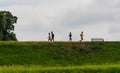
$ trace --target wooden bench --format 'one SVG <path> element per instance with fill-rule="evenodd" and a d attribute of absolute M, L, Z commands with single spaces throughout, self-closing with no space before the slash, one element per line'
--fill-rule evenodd
<path fill-rule="evenodd" d="M 101 41 L 99 42 L 104 42 L 104 39 L 102 38 L 91 38 L 91 41 L 94 42 Z"/>

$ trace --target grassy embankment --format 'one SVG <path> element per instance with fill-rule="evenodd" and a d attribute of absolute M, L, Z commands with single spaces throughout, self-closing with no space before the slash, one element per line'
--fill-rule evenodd
<path fill-rule="evenodd" d="M 114 73 L 114 71 L 117 73 L 119 73 L 120 71 L 120 42 L 82 42 L 84 43 L 78 42 L 0 42 L 0 63 L 1 67 L 0 68 L 0 72 L 6 73 L 8 72 L 15 73 L 13 72 L 23 73 L 27 72 L 32 73 L 46 72 L 51 73 L 61 73 L 61 72 L 65 73 L 69 72 L 73 73 L 77 73 L 81 72 L 86 73 L 94 73 L 98 72 L 103 73 Z"/>

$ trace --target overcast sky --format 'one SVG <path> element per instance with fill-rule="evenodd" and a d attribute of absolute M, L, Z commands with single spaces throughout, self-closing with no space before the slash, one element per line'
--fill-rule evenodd
<path fill-rule="evenodd" d="M 80 40 L 80 36 L 79 35 L 81 31 L 84 31 L 84 41 L 90 41 L 92 37 L 93 38 L 103 38 L 107 41 L 120 41 L 120 0 L 0 0 L 0 9 L 1 11 L 5 10 L 6 11 L 10 11 L 13 15 L 18 17 L 17 25 L 16 23 L 15 26 L 15 31 L 18 40 L 21 41 L 47 41 L 48 33 L 52 31 L 54 32 L 55 36 L 55 40 L 60 41 L 68 41 L 68 38 L 69 32 L 72 32 L 72 37 L 74 41 L 78 41 Z"/>

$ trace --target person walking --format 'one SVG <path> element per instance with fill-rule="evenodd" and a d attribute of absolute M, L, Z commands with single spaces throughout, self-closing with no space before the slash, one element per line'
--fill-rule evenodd
<path fill-rule="evenodd" d="M 48 41 L 51 41 L 51 36 L 49 32 L 48 35 Z"/>
<path fill-rule="evenodd" d="M 51 41 L 54 41 L 54 34 L 52 30 L 51 35 Z"/>
<path fill-rule="evenodd" d="M 83 35 L 84 37 L 83 32 L 84 31 L 81 31 L 80 35 L 81 41 L 80 39 L 81 43 L 83 40 Z"/>
<path fill-rule="evenodd" d="M 72 33 L 70 31 L 69 36 L 69 41 L 72 41 Z"/>

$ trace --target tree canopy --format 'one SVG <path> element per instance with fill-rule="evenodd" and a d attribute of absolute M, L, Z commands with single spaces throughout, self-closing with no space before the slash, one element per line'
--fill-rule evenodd
<path fill-rule="evenodd" d="M 17 17 L 12 15 L 12 13 L 8 11 L 0 11 L 0 40 L 3 41 L 10 41 L 8 40 L 16 41 L 17 40 L 16 35 L 13 31 L 14 31 L 14 27 L 15 28 L 13 24 L 17 23 Z"/>

